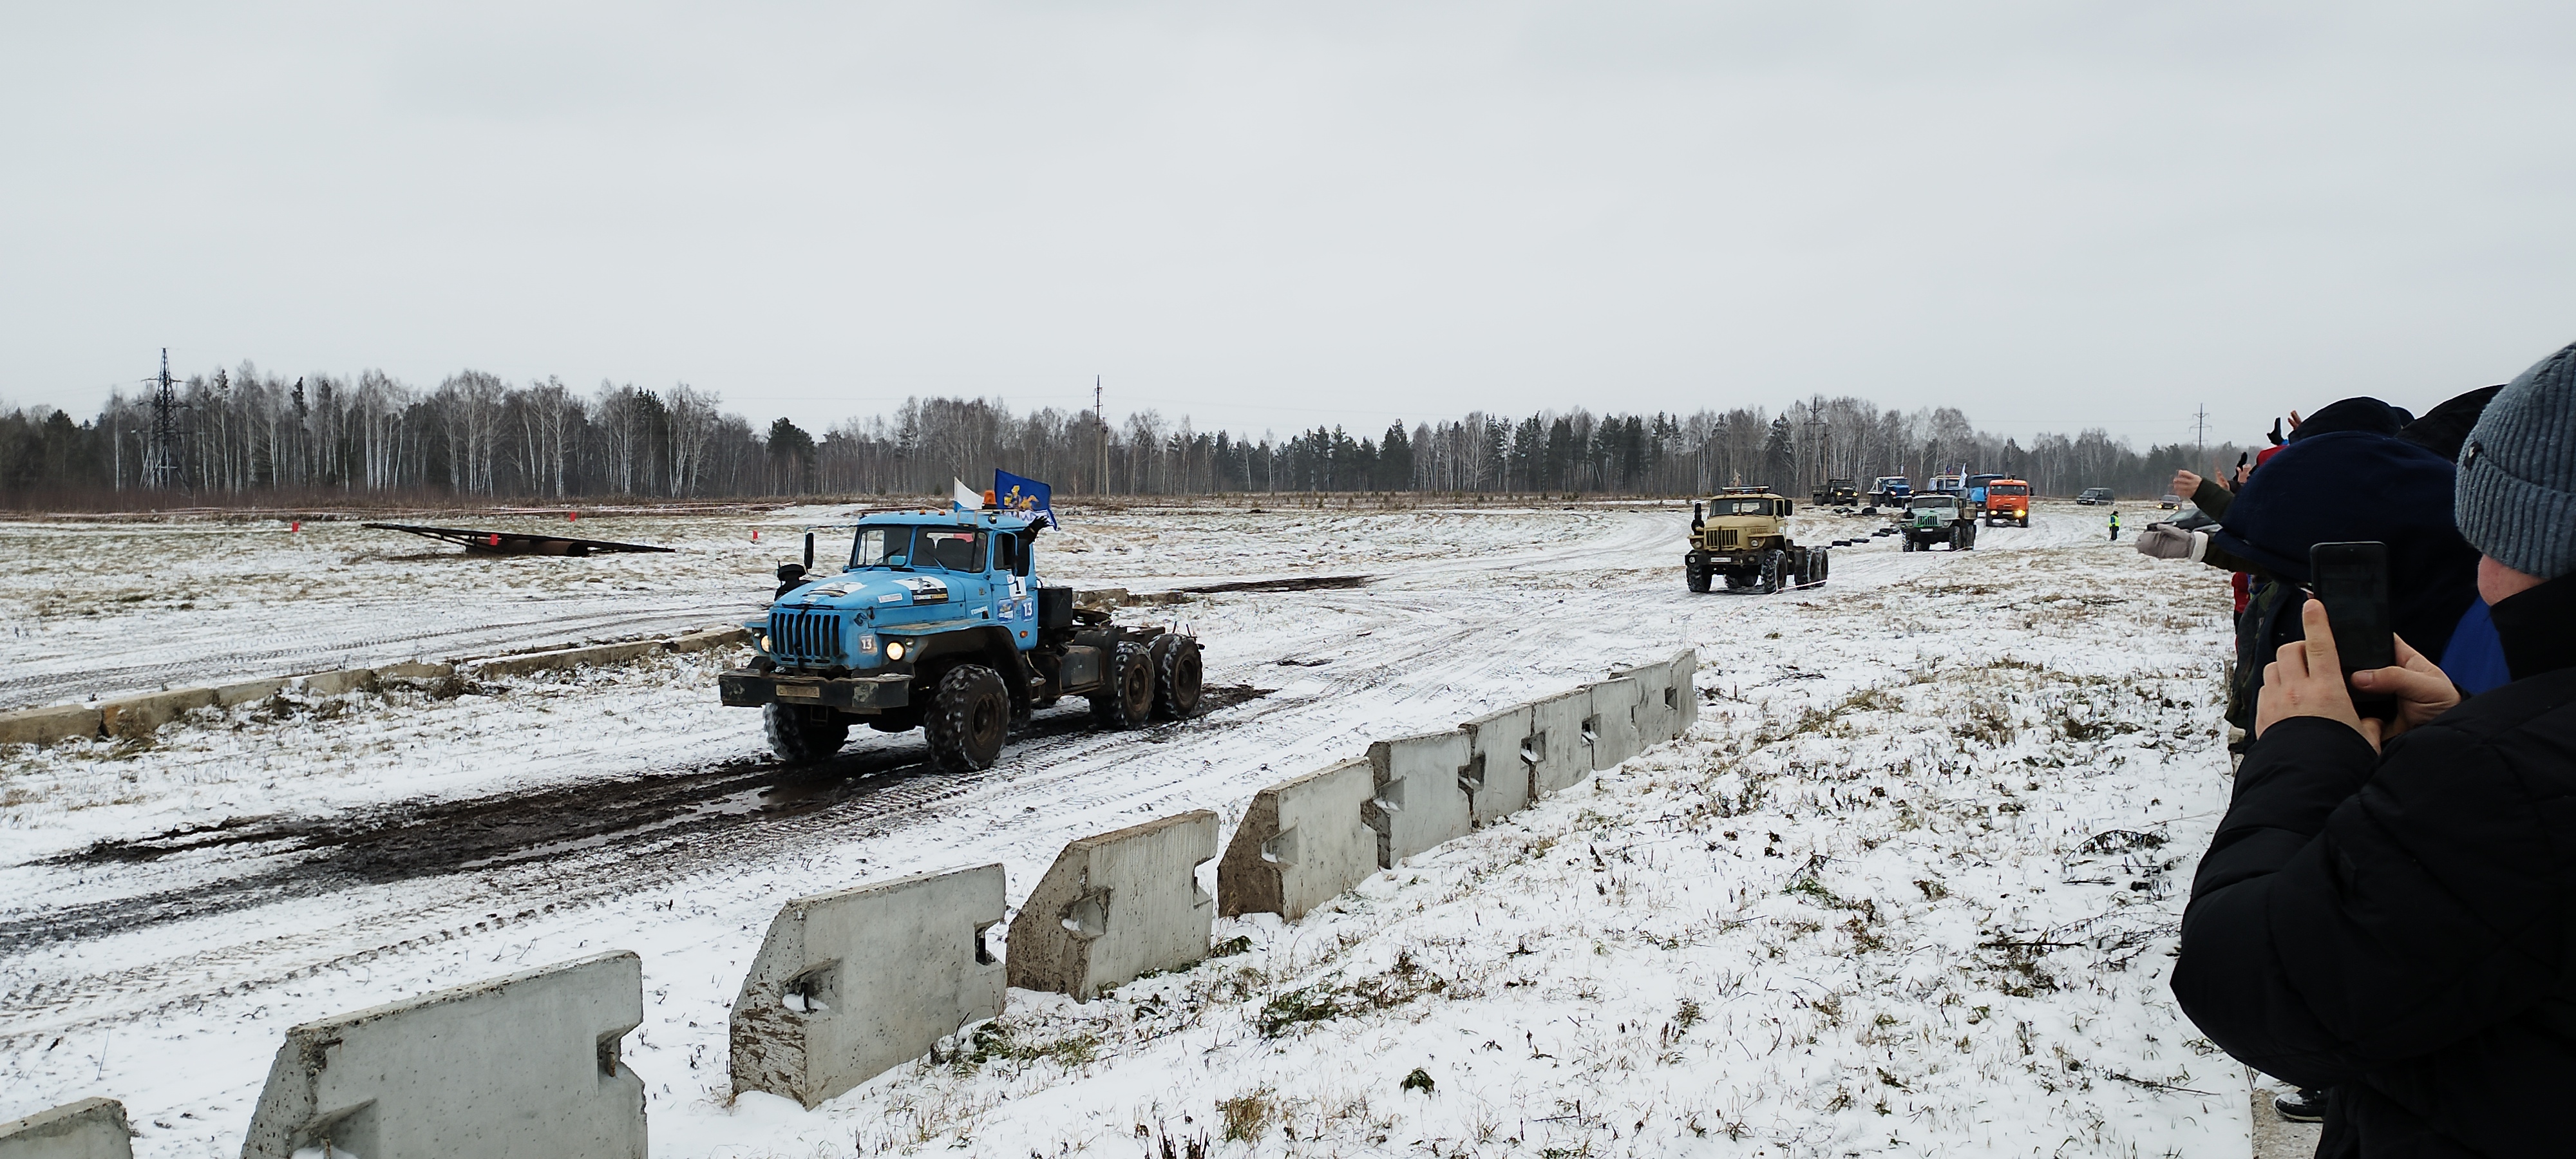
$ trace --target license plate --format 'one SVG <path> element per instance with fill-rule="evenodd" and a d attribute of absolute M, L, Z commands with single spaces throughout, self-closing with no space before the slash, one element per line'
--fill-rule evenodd
<path fill-rule="evenodd" d="M 822 695 L 822 686 L 810 684 L 793 684 L 781 683 L 775 686 L 776 694 L 783 699 L 821 700 Z"/>

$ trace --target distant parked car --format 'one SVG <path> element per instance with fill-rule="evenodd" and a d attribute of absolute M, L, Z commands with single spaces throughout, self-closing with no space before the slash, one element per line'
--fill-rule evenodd
<path fill-rule="evenodd" d="M 2166 494 L 2161 497 L 2159 504 L 2161 509 L 2172 510 L 2177 509 L 2182 502 L 2181 498 L 2174 494 Z"/>
<path fill-rule="evenodd" d="M 2080 505 L 2099 505 L 2112 503 L 2114 499 L 2112 489 L 2105 487 L 2092 487 L 2084 490 L 2075 501 Z"/>

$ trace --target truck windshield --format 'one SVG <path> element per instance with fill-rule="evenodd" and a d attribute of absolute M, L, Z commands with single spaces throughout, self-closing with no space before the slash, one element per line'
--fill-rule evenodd
<path fill-rule="evenodd" d="M 923 527 L 916 530 L 915 543 L 915 567 L 935 567 L 953 572 L 972 573 L 983 571 L 985 531 L 979 530 L 954 529 Z"/>
<path fill-rule="evenodd" d="M 1915 511 L 1952 511 L 1956 509 L 1955 502 L 1946 496 L 1941 496 L 1915 500 L 1908 509 Z"/>
<path fill-rule="evenodd" d="M 2017 496 L 2029 494 L 2027 486 L 2015 484 L 1995 484 L 1989 486 L 1988 491 L 1990 495 L 2001 496 Z"/>
<path fill-rule="evenodd" d="M 1720 499 L 1712 501 L 1709 512 L 1713 516 L 1738 515 L 1750 515 L 1759 516 L 1772 514 L 1773 499 Z"/>
<path fill-rule="evenodd" d="M 851 564 L 852 568 L 885 567 L 898 557 L 908 564 L 912 551 L 913 527 L 909 526 L 862 527 L 858 533 Z"/>
<path fill-rule="evenodd" d="M 850 566 L 858 568 L 902 566 L 913 569 L 934 569 L 965 573 L 982 572 L 986 533 L 981 530 L 907 526 L 862 527 L 858 533 Z"/>

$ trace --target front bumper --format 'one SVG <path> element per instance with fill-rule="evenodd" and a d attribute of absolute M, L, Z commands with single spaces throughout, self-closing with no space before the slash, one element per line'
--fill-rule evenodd
<path fill-rule="evenodd" d="M 829 707 L 855 712 L 871 712 L 908 706 L 911 676 L 903 674 L 867 677 L 833 678 L 774 674 L 734 669 L 718 675 L 721 703 L 730 707 L 757 707 L 772 703 Z"/>

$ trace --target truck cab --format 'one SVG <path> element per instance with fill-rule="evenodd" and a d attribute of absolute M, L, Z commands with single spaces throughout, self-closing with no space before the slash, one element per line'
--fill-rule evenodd
<path fill-rule="evenodd" d="M 1112 727 L 1138 727 L 1153 715 L 1176 720 L 1196 709 L 1201 661 L 1196 639 L 1165 630 L 1118 628 L 1106 612 L 1075 609 L 1071 587 L 1045 584 L 1034 565 L 1043 519 L 1018 512 L 962 509 L 870 513 L 854 525 L 846 567 L 818 579 L 794 563 L 779 569 L 780 588 L 765 615 L 744 624 L 754 633 L 756 654 L 746 667 L 719 676 L 722 704 L 761 708 L 771 748 L 793 764 L 820 759 L 841 747 L 855 722 L 889 733 L 923 728 L 935 762 L 956 772 L 991 767 L 1011 726 L 1067 694 L 1091 697 L 1095 720 Z"/>
<path fill-rule="evenodd" d="M 1910 479 L 1904 476 L 1882 476 L 1873 481 L 1869 498 L 1873 506 L 1901 506 L 1912 493 Z"/>
<path fill-rule="evenodd" d="M 1695 503 L 1685 562 L 1687 587 L 1694 593 L 1707 593 L 1721 577 L 1727 590 L 1761 595 L 1825 582 L 1830 567 L 1829 552 L 1823 547 L 1801 547 L 1789 536 L 1787 522 L 1792 512 L 1792 501 L 1763 487 L 1730 487 L 1702 503 Z"/>
<path fill-rule="evenodd" d="M 1899 528 L 1903 537 L 1901 550 L 1908 552 L 1929 551 L 1935 546 L 1946 544 L 1954 551 L 1973 549 L 1977 525 L 1973 513 L 1957 494 L 1934 491 L 1918 494 L 1910 498 Z"/>
<path fill-rule="evenodd" d="M 2024 480 L 1998 477 L 1985 485 L 1984 521 L 1989 527 L 2007 522 L 2014 522 L 2021 527 L 2028 527 L 2030 522 L 2030 485 Z"/>

